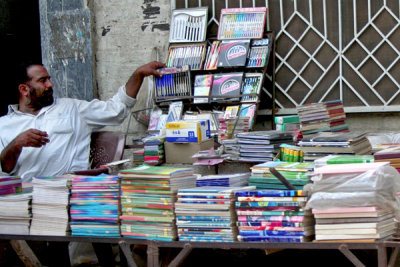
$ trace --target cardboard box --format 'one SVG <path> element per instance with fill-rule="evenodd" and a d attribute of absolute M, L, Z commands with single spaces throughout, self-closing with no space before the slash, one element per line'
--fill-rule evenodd
<path fill-rule="evenodd" d="M 208 139 L 210 135 L 210 130 L 209 121 L 180 121 L 168 122 L 166 125 L 166 142 L 177 142 L 181 143 L 192 142 L 200 142 Z"/>
<path fill-rule="evenodd" d="M 165 142 L 164 145 L 166 156 L 166 163 L 192 163 L 197 160 L 191 156 L 202 150 L 207 150 L 213 147 L 214 143 L 213 139 L 209 139 L 198 143 L 177 143 Z"/>

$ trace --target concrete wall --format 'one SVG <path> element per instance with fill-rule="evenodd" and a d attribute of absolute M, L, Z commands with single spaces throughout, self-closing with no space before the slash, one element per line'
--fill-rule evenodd
<path fill-rule="evenodd" d="M 94 60 L 96 67 L 95 76 L 95 80 L 98 90 L 98 95 L 100 99 L 107 99 L 112 96 L 120 85 L 124 84 L 137 67 L 156 59 L 155 53 L 155 49 L 159 51 L 159 60 L 164 61 L 168 44 L 170 9 L 170 0 L 121 0 L 117 1 L 105 0 L 93 0 L 88 2 L 88 6 L 91 10 L 93 21 L 93 42 Z M 146 81 L 140 91 L 138 97 L 138 102 L 134 109 L 136 110 L 145 108 L 148 101 L 149 91 L 149 87 Z M 136 136 L 143 135 L 146 127 L 132 119 L 130 124 L 129 131 Z M 127 129 L 127 124 L 128 120 L 119 128 L 124 131 Z"/>

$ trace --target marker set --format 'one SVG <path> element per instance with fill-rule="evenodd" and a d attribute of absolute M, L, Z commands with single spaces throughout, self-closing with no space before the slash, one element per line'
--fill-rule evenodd
<path fill-rule="evenodd" d="M 191 96 L 191 84 L 190 71 L 189 66 L 184 66 L 180 68 L 165 68 L 157 70 L 164 76 L 160 77 L 155 77 L 155 86 L 156 98 L 160 98 L 168 96 Z"/>
<path fill-rule="evenodd" d="M 191 70 L 195 70 L 202 69 L 205 54 L 206 46 L 205 42 L 200 44 L 195 44 L 173 45 L 170 46 L 166 64 L 168 68 L 175 67 L 180 67 L 188 65 Z"/>
<path fill-rule="evenodd" d="M 218 58 L 218 67 L 234 67 L 245 66 L 250 44 L 250 40 L 223 40 L 221 43 L 220 52 Z"/>
<path fill-rule="evenodd" d="M 215 41 L 211 44 L 213 45 L 208 46 L 206 58 L 204 66 L 205 71 L 206 70 L 212 70 L 217 68 L 217 64 L 220 51 L 221 47 L 221 41 Z"/>
<path fill-rule="evenodd" d="M 266 17 L 267 8 L 263 7 L 257 7 L 253 8 L 235 8 L 221 9 L 220 24 L 218 31 L 218 40 L 231 39 L 249 39 L 253 38 L 258 39 L 263 37 Z"/>
<path fill-rule="evenodd" d="M 249 56 L 247 64 L 247 67 L 263 67 L 265 66 L 268 53 L 269 49 L 269 41 L 268 37 L 260 40 L 254 40 L 252 41 L 252 45 Z"/>
<path fill-rule="evenodd" d="M 250 94 L 255 94 L 251 96 L 242 96 L 241 101 L 242 102 L 257 102 L 258 100 L 258 96 L 260 92 L 262 84 L 263 78 L 263 74 L 261 73 L 246 73 L 245 76 L 243 83 L 243 87 L 242 92 L 243 95 Z"/>
<path fill-rule="evenodd" d="M 244 73 L 242 72 L 238 72 L 236 73 L 230 73 L 214 74 L 211 96 L 220 97 L 218 98 L 213 98 L 212 101 L 222 102 L 239 101 L 239 97 L 241 93 L 243 77 Z M 233 98 L 226 98 L 230 96 Z"/>
<path fill-rule="evenodd" d="M 207 20 L 207 16 L 208 8 L 189 8 L 185 9 L 176 9 L 172 11 L 171 24 L 169 41 L 170 43 L 185 42 L 203 42 L 206 40 Z"/>

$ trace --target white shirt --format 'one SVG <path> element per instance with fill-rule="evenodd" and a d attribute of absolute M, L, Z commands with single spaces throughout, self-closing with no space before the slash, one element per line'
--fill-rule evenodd
<path fill-rule="evenodd" d="M 136 102 L 136 99 L 130 97 L 126 94 L 125 87 L 121 86 L 118 91 L 112 98 L 107 101 L 102 101 L 95 99 L 90 102 L 82 100 L 63 98 L 55 98 L 52 105 L 42 108 L 38 114 L 34 115 L 27 113 L 23 113 L 18 110 L 18 105 L 10 105 L 7 116 L 0 117 L 0 152 L 14 139 L 21 133 L 30 129 L 36 129 L 47 132 L 50 142 L 40 148 L 30 147 L 23 147 L 15 168 L 8 174 L 21 176 L 24 182 L 30 182 L 33 176 L 49 176 L 58 175 L 77 170 L 84 170 L 89 168 L 90 135 L 93 130 L 106 126 L 119 125 L 125 119 Z M 0 163 L 0 172 L 2 171 Z"/>

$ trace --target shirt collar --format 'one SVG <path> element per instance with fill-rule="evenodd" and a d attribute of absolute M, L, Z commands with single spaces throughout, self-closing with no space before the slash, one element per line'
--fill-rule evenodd
<path fill-rule="evenodd" d="M 19 104 L 8 105 L 8 111 L 7 115 L 9 115 L 13 113 L 20 114 L 27 114 L 20 111 L 19 110 Z M 52 104 L 41 109 L 38 115 L 45 112 L 56 104 L 57 100 L 56 96 L 55 98 L 54 96 L 54 100 Z"/>

